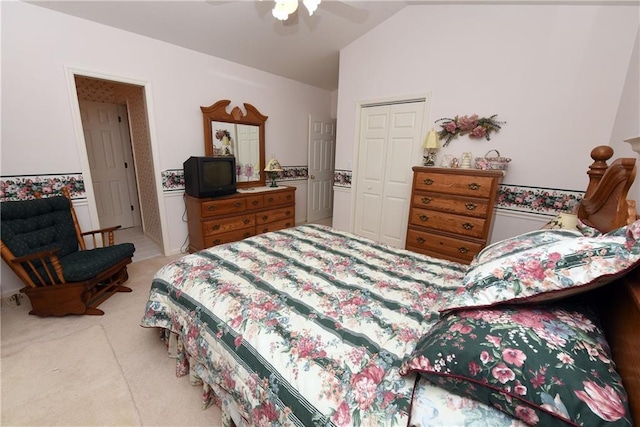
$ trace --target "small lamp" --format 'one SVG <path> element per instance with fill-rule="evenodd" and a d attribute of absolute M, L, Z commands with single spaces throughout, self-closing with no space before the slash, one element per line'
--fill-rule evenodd
<path fill-rule="evenodd" d="M 436 153 L 439 147 L 439 141 L 438 136 L 435 130 L 431 129 L 427 134 L 423 142 L 422 146 L 426 151 L 423 157 L 423 166 L 434 166 L 435 163 Z"/>
<path fill-rule="evenodd" d="M 273 157 L 267 164 L 264 170 L 267 174 L 267 178 L 271 179 L 271 183 L 270 187 L 277 187 L 276 180 L 279 174 L 282 170 L 280 163 Z"/>

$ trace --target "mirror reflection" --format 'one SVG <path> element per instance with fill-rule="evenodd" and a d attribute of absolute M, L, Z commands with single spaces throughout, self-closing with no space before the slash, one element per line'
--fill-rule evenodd
<path fill-rule="evenodd" d="M 259 127 L 254 125 L 236 124 L 234 123 L 211 121 L 212 130 L 213 152 L 214 155 L 234 155 L 236 158 L 236 166 L 237 182 L 247 182 L 258 181 L 260 178 L 260 148 L 259 144 L 260 140 Z"/>

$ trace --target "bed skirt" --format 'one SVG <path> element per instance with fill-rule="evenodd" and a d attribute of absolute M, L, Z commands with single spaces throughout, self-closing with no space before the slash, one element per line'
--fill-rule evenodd
<path fill-rule="evenodd" d="M 168 357 L 176 359 L 176 376 L 179 377 L 189 376 L 190 383 L 195 386 L 202 386 L 202 394 L 201 401 L 203 410 L 208 409 L 212 405 L 217 406 L 221 411 L 221 427 L 243 427 L 247 426 L 229 395 L 221 388 L 215 384 L 209 371 L 204 365 L 200 363 L 186 351 L 180 335 L 167 329 L 160 329 L 160 338 L 164 342 L 168 352 Z"/>

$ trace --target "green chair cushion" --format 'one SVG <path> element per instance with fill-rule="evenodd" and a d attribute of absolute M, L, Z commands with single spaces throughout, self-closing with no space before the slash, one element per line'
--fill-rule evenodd
<path fill-rule="evenodd" d="M 101 272 L 111 267 L 124 259 L 131 258 L 135 250 L 133 243 L 123 243 L 116 245 L 102 248 L 98 248 L 75 252 L 61 259 L 60 260 L 64 273 L 65 280 L 72 282 L 88 280 L 96 276 Z"/>

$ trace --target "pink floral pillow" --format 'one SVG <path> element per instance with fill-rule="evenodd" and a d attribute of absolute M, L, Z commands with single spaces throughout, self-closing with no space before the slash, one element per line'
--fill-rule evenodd
<path fill-rule="evenodd" d="M 525 303 L 555 300 L 599 287 L 608 283 L 623 275 L 640 263 L 640 220 L 612 232 L 593 237 L 585 236 L 553 239 L 548 243 L 533 246 L 524 250 L 505 250 L 505 255 L 487 256 L 486 252 L 478 254 L 481 262 L 470 266 L 463 280 L 462 285 L 442 306 L 441 311 L 474 307 L 487 307 L 504 303 Z M 549 231 L 574 233 L 567 230 L 545 230 Z"/>

